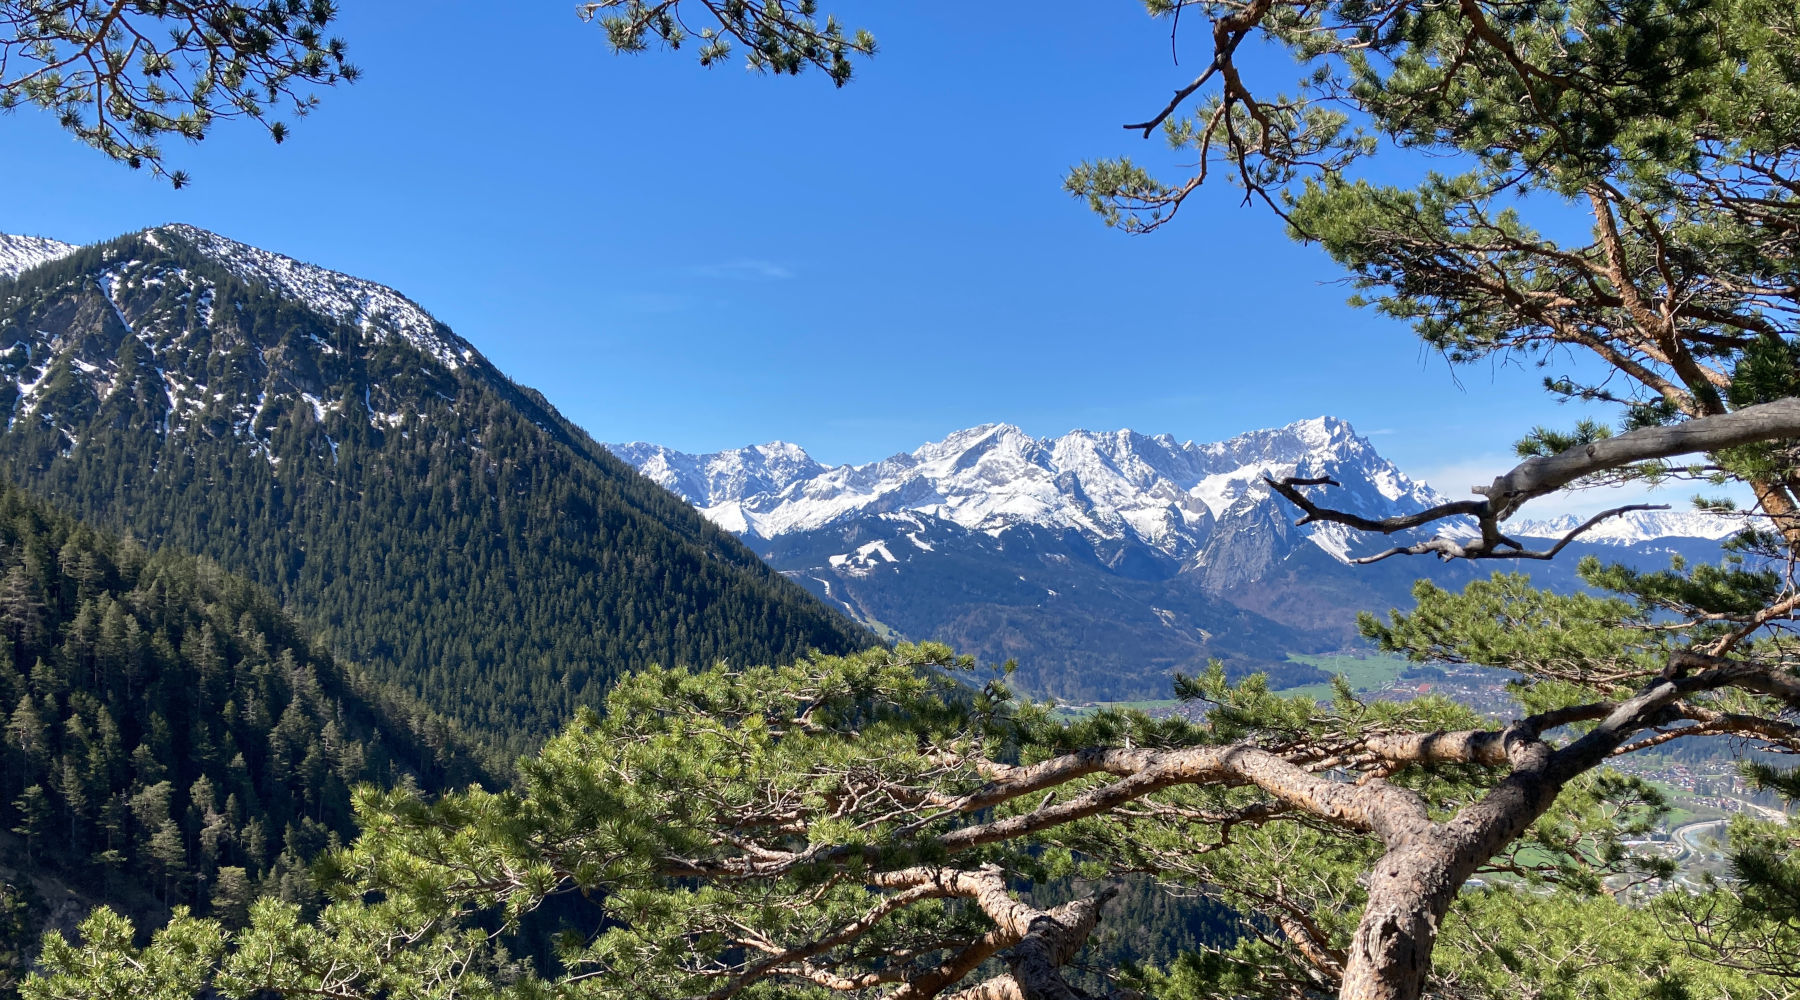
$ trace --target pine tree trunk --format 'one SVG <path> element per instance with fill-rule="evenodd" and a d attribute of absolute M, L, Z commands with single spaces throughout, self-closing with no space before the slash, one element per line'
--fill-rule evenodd
<path fill-rule="evenodd" d="M 1432 844 L 1388 852 L 1371 871 L 1368 903 L 1352 940 L 1339 995 L 1341 1000 L 1415 1000 L 1421 995 L 1431 966 L 1431 958 L 1442 919 L 1464 880 L 1453 871 L 1461 867 Z"/>

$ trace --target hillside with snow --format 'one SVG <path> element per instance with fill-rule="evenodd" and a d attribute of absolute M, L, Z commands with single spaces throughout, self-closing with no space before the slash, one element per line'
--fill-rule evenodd
<path fill-rule="evenodd" d="M 389 336 L 397 336 L 453 370 L 472 360 L 475 350 L 409 298 L 386 286 L 251 246 L 187 224 L 172 224 L 145 231 L 145 238 L 157 245 L 168 239 L 191 248 L 246 282 L 261 285 L 338 322 L 355 326 L 378 342 Z"/>
<path fill-rule="evenodd" d="M 11 279 L 24 272 L 62 258 L 81 248 L 75 245 L 41 237 L 0 234 L 0 279 Z"/>

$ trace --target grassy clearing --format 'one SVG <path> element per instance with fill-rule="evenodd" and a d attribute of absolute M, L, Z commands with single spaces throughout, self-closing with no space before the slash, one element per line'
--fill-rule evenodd
<path fill-rule="evenodd" d="M 1364 693 L 1379 690 L 1394 682 L 1411 663 L 1403 658 L 1391 656 L 1362 656 L 1342 654 L 1289 654 L 1288 660 L 1315 667 L 1327 673 L 1344 676 L 1355 692 Z M 1333 695 L 1330 683 L 1316 683 L 1284 689 L 1279 693 L 1286 695 L 1305 695 L 1318 699 L 1330 699 Z"/>
<path fill-rule="evenodd" d="M 1179 700 L 1169 699 L 1152 700 L 1112 701 L 1058 705 L 1056 711 L 1058 715 L 1067 718 L 1077 718 L 1098 711 L 1111 709 L 1148 711 L 1173 708 L 1180 704 Z"/>

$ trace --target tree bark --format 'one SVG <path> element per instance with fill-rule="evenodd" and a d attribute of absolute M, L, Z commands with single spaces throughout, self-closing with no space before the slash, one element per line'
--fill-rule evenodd
<path fill-rule="evenodd" d="M 1423 817 L 1379 817 L 1375 830 L 1388 850 L 1370 873 L 1369 899 L 1353 938 L 1339 1000 L 1418 1000 L 1426 983 L 1440 923 L 1466 880 L 1491 857 L 1519 837 L 1552 806 L 1568 781 L 1600 764 L 1636 730 L 1656 720 L 1686 690 L 1715 685 L 1715 678 L 1657 679 L 1632 698 L 1613 707 L 1593 730 L 1562 749 L 1553 750 L 1530 724 L 1516 724 L 1501 733 L 1513 772 L 1481 798 L 1440 824 Z"/>

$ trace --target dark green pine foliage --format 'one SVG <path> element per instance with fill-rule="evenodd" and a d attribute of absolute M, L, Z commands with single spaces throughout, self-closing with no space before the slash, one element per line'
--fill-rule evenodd
<path fill-rule="evenodd" d="M 437 790 L 484 778 L 447 726 L 405 701 L 384 696 L 317 648 L 265 590 L 222 571 L 212 561 L 113 539 L 54 512 L 16 487 L 0 485 L 0 846 L 0 865 L 13 873 L 0 888 L 0 990 L 32 948 L 47 906 L 33 883 L 48 878 L 85 896 L 140 914 L 186 904 L 236 922 L 258 894 L 308 902 L 313 890 L 305 868 L 313 856 L 354 834 L 350 790 L 362 782 Z"/>
<path fill-rule="evenodd" d="M 340 653 L 511 751 L 530 748 L 601 694 L 620 673 L 647 665 L 785 662 L 812 648 L 838 652 L 868 646 L 873 639 L 759 562 L 747 548 L 611 456 L 532 391 L 515 385 L 440 324 L 433 335 L 458 349 L 450 363 L 415 339 L 327 317 L 263 286 L 238 280 L 183 227 L 168 227 L 88 249 L 0 286 L 0 358 L 0 412 L 12 411 L 11 428 L 0 437 L 0 471 L 95 523 L 208 556 L 272 589 Z"/>

